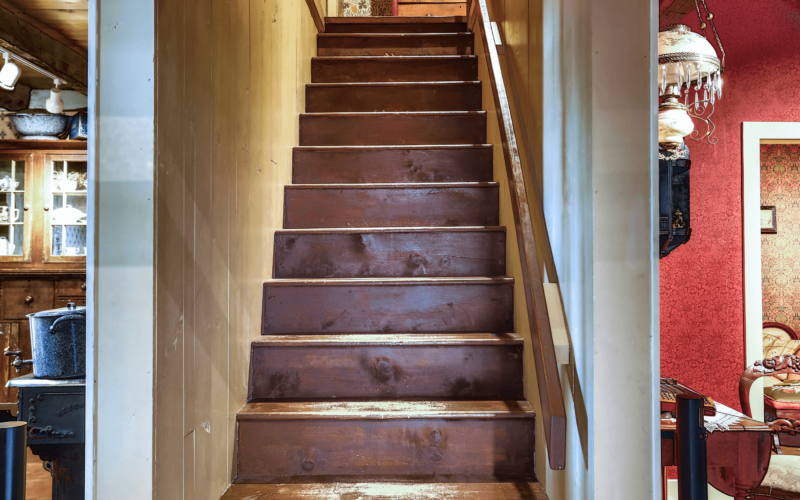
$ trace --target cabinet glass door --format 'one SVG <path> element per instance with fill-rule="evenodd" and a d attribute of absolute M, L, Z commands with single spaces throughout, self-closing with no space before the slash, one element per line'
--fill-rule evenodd
<path fill-rule="evenodd" d="M 30 256 L 30 228 L 26 221 L 26 213 L 29 207 L 27 204 L 26 191 L 30 183 L 33 166 L 30 155 L 24 155 L 16 157 L 0 157 L 0 261 L 24 261 Z"/>
<path fill-rule="evenodd" d="M 50 217 L 47 225 L 46 246 L 46 260 L 51 261 L 73 260 L 77 258 L 85 259 L 87 242 L 87 163 L 84 157 L 76 158 L 52 156 L 51 160 L 47 185 L 49 208 Z"/>

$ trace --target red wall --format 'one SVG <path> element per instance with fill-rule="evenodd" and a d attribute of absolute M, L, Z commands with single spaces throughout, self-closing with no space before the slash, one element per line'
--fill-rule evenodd
<path fill-rule="evenodd" d="M 707 0 L 727 54 L 722 100 L 717 103 L 715 118 L 719 143 L 712 146 L 704 142 L 688 141 L 692 159 L 691 182 L 691 208 L 692 240 L 662 260 L 660 266 L 661 376 L 673 378 L 727 405 L 738 409 L 738 381 L 744 367 L 743 257 L 742 249 L 741 156 L 742 123 L 746 121 L 800 121 L 800 0 Z M 693 12 L 683 20 L 697 32 L 697 15 Z"/>

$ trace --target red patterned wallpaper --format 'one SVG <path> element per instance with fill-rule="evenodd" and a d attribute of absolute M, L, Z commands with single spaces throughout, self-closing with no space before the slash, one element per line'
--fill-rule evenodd
<path fill-rule="evenodd" d="M 796 331 L 800 328 L 800 144 L 763 144 L 761 148 L 761 205 L 775 205 L 778 222 L 778 234 L 762 234 L 762 270 L 763 316 L 765 322 L 777 322 L 786 324 Z"/>
<path fill-rule="evenodd" d="M 739 378 L 744 368 L 744 336 L 741 204 L 741 134 L 743 121 L 800 121 L 800 0 L 707 0 L 727 53 L 722 100 L 717 103 L 716 120 L 719 143 L 713 146 L 689 140 L 692 160 L 691 191 L 692 240 L 661 261 L 660 269 L 661 345 L 661 375 L 671 377 L 731 407 L 739 408 L 737 389 Z M 683 20 L 697 32 L 698 19 L 695 12 Z"/>

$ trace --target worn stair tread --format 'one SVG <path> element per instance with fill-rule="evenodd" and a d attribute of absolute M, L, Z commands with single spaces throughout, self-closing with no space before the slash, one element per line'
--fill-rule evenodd
<path fill-rule="evenodd" d="M 385 277 L 381 278 L 343 278 L 295 279 L 273 279 L 264 281 L 264 286 L 358 286 L 362 285 L 375 286 L 421 285 L 457 285 L 470 284 L 493 285 L 506 285 L 514 283 L 514 278 L 510 277 L 420 277 L 411 278 L 405 277 Z"/>
<path fill-rule="evenodd" d="M 475 483 L 418 483 L 406 481 L 402 482 L 348 482 L 305 484 L 232 484 L 220 499 L 223 500 L 382 500 L 547 500 L 547 495 L 539 482 L 497 482 Z"/>
<path fill-rule="evenodd" d="M 474 34 L 470 32 L 461 32 L 433 33 L 428 32 L 424 33 L 318 33 L 317 35 L 318 39 L 323 38 L 359 37 L 368 38 L 404 37 L 458 37 L 473 38 Z"/>
<path fill-rule="evenodd" d="M 448 182 L 444 183 L 343 183 L 321 184 L 289 184 L 285 185 L 285 189 L 403 189 L 414 188 L 437 189 L 455 188 L 476 187 L 497 187 L 499 183 L 493 182 Z"/>
<path fill-rule="evenodd" d="M 277 229 L 274 234 L 283 234 L 287 235 L 298 234 L 346 234 L 372 232 L 390 232 L 403 233 L 426 232 L 506 232 L 506 226 L 455 226 L 451 227 L 433 226 L 419 226 L 415 227 L 374 227 L 352 228 L 314 228 L 292 229 Z"/>
<path fill-rule="evenodd" d="M 317 56 L 312 58 L 312 61 L 327 61 L 339 63 L 345 61 L 396 61 L 394 62 L 403 61 L 417 62 L 421 60 L 428 60 L 440 63 L 449 60 L 470 60 L 477 61 L 477 55 L 404 55 L 402 56 Z"/>
<path fill-rule="evenodd" d="M 317 335 L 309 334 L 260 336 L 252 340 L 251 347 L 256 348 L 262 347 L 331 346 L 392 346 L 463 345 L 467 346 L 500 345 L 523 345 L 524 339 L 516 333 L 466 333 L 444 334 L 399 333 L 397 334 L 326 334 Z"/>
<path fill-rule="evenodd" d="M 463 81 L 434 81 L 412 82 L 342 82 L 320 83 L 307 83 L 305 88 L 325 88 L 342 87 L 346 88 L 363 87 L 413 87 L 446 86 L 480 86 L 482 82 L 474 80 L 467 80 Z"/>
<path fill-rule="evenodd" d="M 443 145 L 434 144 L 430 145 L 353 145 L 309 146 L 297 146 L 293 147 L 294 151 L 334 152 L 351 150 L 356 151 L 385 150 L 425 150 L 429 149 L 440 150 L 473 149 L 493 149 L 492 144 L 461 144 Z"/>
<path fill-rule="evenodd" d="M 487 111 L 380 111 L 378 112 L 335 112 L 313 113 L 301 113 L 299 117 L 314 117 L 319 118 L 324 117 L 329 118 L 352 117 L 398 116 L 413 116 L 423 118 L 437 116 L 445 116 L 449 117 L 456 116 L 486 116 Z"/>
<path fill-rule="evenodd" d="M 325 419 L 348 420 L 427 419 L 524 419 L 535 418 L 536 414 L 529 402 L 525 401 L 408 401 L 387 400 L 381 401 L 273 402 L 261 402 L 247 403 L 237 414 L 237 420 L 314 420 Z"/>
<path fill-rule="evenodd" d="M 424 24 L 449 23 L 463 23 L 467 22 L 467 16 L 427 16 L 423 17 L 411 16 L 372 16 L 368 17 L 325 17 L 326 24 Z"/>

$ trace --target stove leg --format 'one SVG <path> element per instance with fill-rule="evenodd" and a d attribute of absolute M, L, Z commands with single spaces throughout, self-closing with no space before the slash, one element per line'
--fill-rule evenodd
<path fill-rule="evenodd" d="M 53 481 L 52 500 L 83 500 L 85 491 L 85 446 L 82 442 L 78 444 L 50 445 L 34 445 L 30 446 L 32 452 L 43 460 L 52 462 L 51 471 Z"/>

